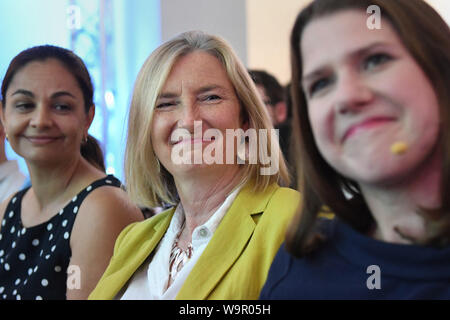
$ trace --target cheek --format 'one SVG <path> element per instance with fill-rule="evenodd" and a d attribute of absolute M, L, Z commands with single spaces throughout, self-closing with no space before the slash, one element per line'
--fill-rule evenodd
<path fill-rule="evenodd" d="M 319 107 L 310 106 L 312 107 L 308 111 L 308 115 L 309 121 L 315 141 L 322 153 L 322 148 L 330 144 L 329 137 L 329 133 L 328 135 L 329 130 L 327 124 L 327 115 L 320 111 Z"/>
<path fill-rule="evenodd" d="M 439 103 L 434 89 L 425 74 L 418 68 L 416 64 L 410 64 L 408 68 L 404 68 L 403 72 L 398 72 L 396 78 L 393 77 L 392 81 L 384 89 L 398 104 L 403 107 L 403 112 L 406 118 L 405 128 L 412 137 L 418 141 L 426 139 L 433 139 L 438 135 L 440 123 L 439 117 Z"/>
<path fill-rule="evenodd" d="M 12 136 L 16 134 L 19 134 L 24 131 L 27 127 L 27 121 L 24 120 L 17 117 L 13 117 L 7 116 L 5 119 L 5 133 L 8 133 L 9 136 Z"/>
<path fill-rule="evenodd" d="M 234 105 L 229 108 L 222 110 L 221 114 L 217 115 L 216 119 L 222 119 L 223 125 L 224 127 L 229 128 L 243 128 L 243 130 L 246 125 L 248 128 L 248 123 L 244 123 L 244 115 L 241 109 L 240 105 Z"/>
<path fill-rule="evenodd" d="M 333 128 L 334 127 L 333 120 L 333 112 L 327 112 L 323 105 L 319 106 L 319 105 L 314 106 L 314 103 L 309 110 L 308 115 L 309 121 L 314 139 L 314 141 L 321 155 L 327 163 L 333 166 L 339 161 L 339 155 L 341 151 L 338 143 L 335 143 L 334 139 Z"/>
<path fill-rule="evenodd" d="M 160 155 L 160 150 L 166 145 L 170 138 L 171 131 L 171 127 L 169 123 L 165 117 L 161 116 L 155 114 L 153 117 L 150 130 L 150 136 L 154 150 L 157 155 Z"/>

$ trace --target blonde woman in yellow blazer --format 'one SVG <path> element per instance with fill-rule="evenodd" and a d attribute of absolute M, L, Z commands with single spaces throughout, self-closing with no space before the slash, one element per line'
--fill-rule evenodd
<path fill-rule="evenodd" d="M 285 231 L 299 203 L 299 194 L 294 190 L 280 187 L 278 183 L 289 184 L 289 174 L 268 114 L 248 73 L 227 43 L 220 38 L 200 32 L 187 32 L 163 44 L 152 53 L 142 68 L 136 82 L 130 109 L 125 166 L 127 189 L 131 198 L 141 206 L 152 207 L 171 202 L 175 207 L 141 223 L 134 224 L 125 229 L 118 238 L 110 264 L 94 291 L 90 294 L 90 299 L 257 299 L 267 276 L 272 261 L 284 238 Z"/>
<path fill-rule="evenodd" d="M 295 190 L 272 185 L 264 192 L 254 195 L 249 188 L 244 188 L 233 203 L 201 258 L 194 267 L 176 298 L 179 299 L 257 299 L 267 276 L 268 271 L 275 254 L 284 238 L 284 234 L 287 224 L 295 210 L 299 196 Z M 166 231 L 172 217 L 174 210 L 172 209 L 142 223 L 133 224 L 123 231 L 116 243 L 115 254 L 108 268 L 96 289 L 91 295 L 90 299 L 113 299 L 130 278 L 135 271 L 154 250 Z"/>

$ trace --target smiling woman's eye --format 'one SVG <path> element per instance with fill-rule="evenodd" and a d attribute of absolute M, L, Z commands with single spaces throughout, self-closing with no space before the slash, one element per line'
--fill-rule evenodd
<path fill-rule="evenodd" d="M 171 101 L 169 102 L 161 102 L 156 104 L 156 108 L 158 109 L 162 109 L 170 107 L 176 105 L 176 103 Z"/>
<path fill-rule="evenodd" d="M 33 108 L 34 106 L 34 104 L 33 103 L 25 102 L 20 102 L 15 104 L 15 109 L 16 109 L 20 111 L 27 111 Z"/>
<path fill-rule="evenodd" d="M 54 107 L 54 109 L 58 111 L 62 111 L 62 112 L 71 110 L 71 107 L 69 105 L 65 104 L 55 104 Z"/>
<path fill-rule="evenodd" d="M 203 97 L 201 97 L 201 100 L 204 101 L 209 102 L 213 102 L 217 101 L 221 99 L 221 97 L 215 94 L 211 94 L 207 95 Z"/>
<path fill-rule="evenodd" d="M 393 59 L 390 55 L 383 53 L 378 53 L 368 56 L 363 62 L 363 68 L 366 70 L 370 70 L 375 68 Z"/>

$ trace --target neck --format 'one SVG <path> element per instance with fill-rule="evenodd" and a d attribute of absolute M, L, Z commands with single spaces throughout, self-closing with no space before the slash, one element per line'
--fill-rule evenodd
<path fill-rule="evenodd" d="M 426 237 L 426 222 L 423 216 L 420 212 L 421 208 L 426 209 L 434 209 L 439 207 L 441 202 L 440 195 L 441 163 L 439 155 L 434 155 L 428 162 L 424 164 L 422 169 L 417 171 L 407 179 L 389 186 L 370 186 L 362 184 L 360 186 L 363 195 L 376 223 L 372 236 L 379 240 L 396 243 L 405 243 L 410 244 Z"/>
<path fill-rule="evenodd" d="M 176 186 L 185 215 L 186 222 L 185 229 L 190 236 L 196 227 L 203 224 L 209 219 L 225 200 L 228 195 L 239 182 L 241 177 L 240 168 L 237 167 L 233 170 L 226 171 L 226 174 L 220 176 L 212 174 L 202 176 L 196 175 L 190 179 L 175 179 Z"/>
<path fill-rule="evenodd" d="M 79 177 L 86 167 L 86 161 L 80 155 L 80 157 L 71 161 L 62 164 L 49 166 L 48 164 L 43 165 L 38 163 L 27 163 L 28 169 L 30 174 L 30 178 L 32 186 L 32 191 L 41 210 L 47 207 L 51 204 L 57 202 L 63 198 L 66 193 L 71 193 L 72 191 L 69 187 L 74 181 L 74 177 Z"/>

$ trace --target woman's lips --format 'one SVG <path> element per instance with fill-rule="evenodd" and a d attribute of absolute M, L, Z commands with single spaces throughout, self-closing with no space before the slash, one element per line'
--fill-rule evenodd
<path fill-rule="evenodd" d="M 38 145 L 43 145 L 51 143 L 59 139 L 60 137 L 41 136 L 27 136 L 26 138 L 32 143 Z"/>
<path fill-rule="evenodd" d="M 342 143 L 346 140 L 351 136 L 359 132 L 360 131 L 370 129 L 385 124 L 385 123 L 394 121 L 394 118 L 390 117 L 372 117 L 357 123 L 351 126 L 346 131 L 342 139 Z"/>
<path fill-rule="evenodd" d="M 188 139 L 184 139 L 174 142 L 176 141 L 172 142 L 172 145 L 180 144 L 185 143 L 195 144 L 198 143 L 209 143 L 215 140 L 214 138 L 209 139 L 211 140 L 206 140 L 199 138 L 186 138 Z"/>

